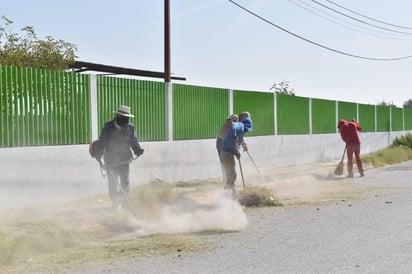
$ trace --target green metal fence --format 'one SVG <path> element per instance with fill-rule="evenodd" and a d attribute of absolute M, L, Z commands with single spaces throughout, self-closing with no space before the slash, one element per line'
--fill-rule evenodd
<path fill-rule="evenodd" d="M 93 76 L 95 87 L 90 75 L 48 70 L 0 66 L 0 147 L 77 144 L 86 144 L 91 141 L 92 129 L 101 130 L 105 122 L 113 119 L 115 110 L 122 104 L 130 106 L 135 117 L 130 120 L 135 125 L 140 141 L 153 141 L 203 139 L 215 138 L 222 124 L 231 111 L 238 114 L 244 111 L 250 111 L 255 128 L 248 136 L 306 134 L 321 134 L 336 133 L 337 120 L 342 118 L 348 120 L 354 118 L 360 121 L 364 132 L 380 132 L 412 130 L 412 110 L 385 106 L 378 106 L 295 96 L 266 92 L 237 90 L 231 91 L 227 89 L 179 84 L 170 85 L 171 89 L 162 82 L 131 79 L 109 76 Z M 97 115 L 97 125 L 92 124 L 92 115 Z M 91 109 L 92 102 L 96 102 L 97 110 Z M 93 94 L 92 90 L 96 91 L 96 99 Z M 172 97 L 167 94 L 171 90 Z"/>
<path fill-rule="evenodd" d="M 404 113 L 404 129 L 407 130 L 412 130 L 412 109 L 403 109 Z"/>
<path fill-rule="evenodd" d="M 361 104 L 359 104 L 359 115 L 358 119 L 361 123 L 363 132 L 375 132 L 375 106 L 371 105 Z"/>
<path fill-rule="evenodd" d="M 90 138 L 90 107 L 89 76 L 58 71 L 0 66 L 0 87 L 1 91 L 0 102 L 0 147 L 76 144 L 87 143 Z"/>
<path fill-rule="evenodd" d="M 336 101 L 327 100 L 319 99 L 311 99 L 312 121 L 312 134 L 332 133 L 336 132 L 336 123 L 337 125 L 336 116 Z"/>
<path fill-rule="evenodd" d="M 390 118 L 390 108 L 386 106 L 376 106 L 376 111 L 377 127 L 376 131 L 381 132 L 391 131 L 390 130 L 391 128 L 390 127 L 391 123 Z"/>
<path fill-rule="evenodd" d="M 391 111 L 392 111 L 391 116 L 391 130 L 394 131 L 402 131 L 403 129 L 403 109 L 399 108 L 392 108 Z"/>
<path fill-rule="evenodd" d="M 176 140 L 198 139 L 209 138 L 215 138 L 221 126 L 229 114 L 229 95 L 226 89 L 174 84 L 173 87 L 173 139 Z"/>
<path fill-rule="evenodd" d="M 247 111 L 251 114 L 253 122 L 253 131 L 247 134 L 249 136 L 270 135 L 274 135 L 274 94 L 261 92 L 235 90 L 233 90 L 233 105 L 234 113 L 240 114 L 242 112 Z"/>
<path fill-rule="evenodd" d="M 277 94 L 277 110 L 278 130 L 278 134 L 282 135 L 299 134 L 309 134 L 310 130 L 309 125 L 310 125 L 309 114 L 309 98 L 294 96 L 287 95 Z"/>
<path fill-rule="evenodd" d="M 130 106 L 134 117 L 129 120 L 133 123 L 136 129 L 140 141 L 161 141 L 166 140 L 167 136 L 166 94 L 165 91 L 165 83 L 159 82 L 104 76 L 97 76 L 97 82 L 98 120 L 99 130 L 103 129 L 104 123 L 114 118 L 114 113 L 120 105 L 126 105 Z"/>
<path fill-rule="evenodd" d="M 353 119 L 357 120 L 357 105 L 356 103 L 344 102 L 338 102 L 338 119 L 346 119 L 344 120 L 350 121 Z"/>

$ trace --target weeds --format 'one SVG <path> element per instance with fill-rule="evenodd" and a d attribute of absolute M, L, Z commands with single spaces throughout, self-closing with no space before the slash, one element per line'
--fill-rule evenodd
<path fill-rule="evenodd" d="M 409 133 L 403 136 L 395 138 L 391 146 L 387 148 L 377 151 L 368 155 L 363 156 L 362 159 L 364 163 L 371 163 L 375 167 L 381 167 L 387 165 L 400 163 L 405 161 L 412 160 L 412 134 Z"/>
<path fill-rule="evenodd" d="M 412 134 L 408 133 L 406 135 L 398 137 L 395 138 L 391 146 L 392 147 L 405 146 L 411 149 L 412 149 Z"/>

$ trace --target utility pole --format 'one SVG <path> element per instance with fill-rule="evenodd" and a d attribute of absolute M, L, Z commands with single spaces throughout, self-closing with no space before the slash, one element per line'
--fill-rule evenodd
<path fill-rule="evenodd" d="M 167 84 L 171 82 L 171 78 L 170 57 L 170 0 L 165 0 L 164 3 L 164 80 Z"/>
<path fill-rule="evenodd" d="M 173 93 L 171 80 L 170 55 L 170 0 L 165 0 L 164 3 L 164 73 L 165 91 L 167 95 L 166 111 L 167 127 L 167 139 L 172 142 L 173 138 Z"/>

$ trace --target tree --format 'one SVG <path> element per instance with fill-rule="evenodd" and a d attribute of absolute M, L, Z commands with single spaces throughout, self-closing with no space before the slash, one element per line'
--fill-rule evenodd
<path fill-rule="evenodd" d="M 410 100 L 405 101 L 403 105 L 403 108 L 412 108 L 412 99 L 408 99 Z"/>
<path fill-rule="evenodd" d="M 68 69 L 70 64 L 74 63 L 75 59 L 77 58 L 76 53 L 77 49 L 75 45 L 60 39 L 57 40 L 50 36 L 46 36 L 44 40 L 38 38 L 33 27 L 31 26 L 27 26 L 21 29 L 22 33 L 20 36 L 18 33 L 13 32 L 13 21 L 2 15 L 4 26 L 0 25 L 0 64 L 5 65 L 23 67 L 43 68 L 48 69 L 64 70 Z"/>
<path fill-rule="evenodd" d="M 392 102 L 389 102 L 391 103 L 384 101 L 386 100 L 382 100 L 380 103 L 379 101 L 377 105 L 380 106 L 395 107 L 397 106 Z"/>
<path fill-rule="evenodd" d="M 277 93 L 286 95 L 290 95 L 295 96 L 295 93 L 294 89 L 289 87 L 289 81 L 284 80 L 279 83 L 274 83 L 270 89 L 270 90 L 274 90 Z"/>

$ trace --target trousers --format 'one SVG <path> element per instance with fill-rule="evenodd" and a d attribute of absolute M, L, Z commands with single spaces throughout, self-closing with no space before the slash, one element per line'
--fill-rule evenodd
<path fill-rule="evenodd" d="M 117 166 L 111 167 L 107 169 L 108 181 L 108 188 L 109 196 L 112 202 L 114 208 L 120 205 L 127 206 L 126 202 L 126 198 L 129 191 L 129 163 L 128 163 Z"/>
<path fill-rule="evenodd" d="M 362 163 L 360 155 L 360 144 L 349 144 L 351 145 L 347 145 L 347 154 L 348 160 L 347 165 L 348 173 L 349 175 L 353 175 L 353 155 L 355 155 L 355 158 L 358 170 L 361 175 L 363 175 L 364 172 Z"/>
<path fill-rule="evenodd" d="M 220 154 L 220 160 L 224 171 L 225 189 L 230 189 L 233 193 L 235 190 L 236 173 L 235 168 L 235 156 L 231 153 L 223 151 L 221 151 Z"/>

